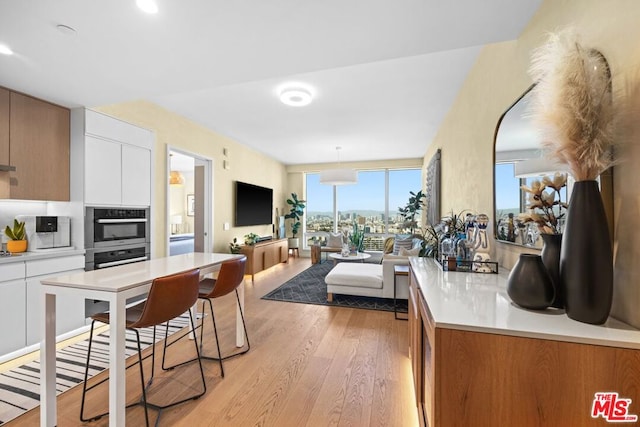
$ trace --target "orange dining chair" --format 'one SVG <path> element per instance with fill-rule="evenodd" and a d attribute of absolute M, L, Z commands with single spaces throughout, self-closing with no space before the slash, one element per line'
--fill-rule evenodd
<path fill-rule="evenodd" d="M 243 283 L 247 257 L 242 255 L 242 257 L 227 261 L 222 263 L 216 279 L 205 279 L 200 282 L 198 299 L 203 300 L 202 310 L 203 314 L 205 310 L 205 304 L 208 300 L 215 337 L 218 357 L 214 357 L 201 355 L 201 358 L 219 361 L 222 377 L 224 377 L 224 372 L 222 361 L 245 353 L 250 350 L 250 344 L 247 332 L 245 317 L 240 302 L 238 291 L 238 287 Z M 235 353 L 222 357 L 221 354 L 212 300 L 227 295 L 233 291 L 235 291 L 237 303 L 239 308 L 243 325 L 246 342 L 246 348 Z M 200 348 L 202 354 L 204 321 L 201 326 L 200 335 Z"/>
<path fill-rule="evenodd" d="M 149 426 L 148 406 L 159 411 L 190 400 L 199 398 L 206 393 L 206 386 L 198 342 L 194 338 L 194 346 L 198 356 L 190 361 L 198 360 L 202 383 L 202 390 L 194 395 L 163 406 L 157 405 L 147 401 L 147 389 L 151 386 L 154 374 L 155 356 L 155 330 L 156 326 L 170 321 L 188 311 L 197 301 L 199 294 L 200 271 L 196 270 L 158 278 L 153 281 L 146 300 L 126 309 L 126 328 L 135 332 L 137 343 L 138 363 L 140 367 L 140 376 L 142 391 L 141 401 L 126 406 L 144 405 L 146 425 Z M 92 316 L 92 320 L 83 387 L 80 420 L 84 422 L 96 420 L 109 413 L 108 412 L 90 417 L 85 417 L 84 412 L 86 393 L 106 380 L 105 379 L 87 388 L 87 381 L 94 327 L 96 321 L 109 324 L 110 318 L 108 311 Z M 151 376 L 148 383 L 145 383 L 139 328 L 153 327 L 153 343 Z M 190 322 L 192 330 L 195 330 L 193 317 L 189 311 Z M 164 338 L 166 344 L 168 333 L 168 328 Z M 166 353 L 166 345 L 163 352 Z"/>

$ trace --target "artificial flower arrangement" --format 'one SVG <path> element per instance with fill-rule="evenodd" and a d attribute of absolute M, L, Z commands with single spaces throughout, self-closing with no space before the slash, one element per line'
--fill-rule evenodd
<path fill-rule="evenodd" d="M 521 223 L 535 223 L 541 233 L 552 234 L 558 234 L 562 233 L 560 221 L 564 216 L 569 205 L 561 200 L 561 189 L 566 187 L 567 175 L 562 173 L 556 172 L 552 178 L 546 175 L 542 177 L 542 180 L 534 180 L 530 187 L 523 185 L 520 188 L 528 194 L 527 206 L 529 212 L 519 214 L 518 218 Z M 552 191 L 544 191 L 548 189 Z"/>

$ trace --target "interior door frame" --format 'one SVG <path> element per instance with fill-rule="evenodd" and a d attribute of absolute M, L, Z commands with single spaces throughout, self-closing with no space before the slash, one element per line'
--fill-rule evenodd
<path fill-rule="evenodd" d="M 204 166 L 203 183 L 203 195 L 202 199 L 204 203 L 203 209 L 204 243 L 204 252 L 212 252 L 213 248 L 213 209 L 212 205 L 213 197 L 213 159 L 209 158 L 197 153 L 192 152 L 167 144 L 165 156 L 165 176 L 168 177 L 170 172 L 170 153 L 175 152 L 186 156 L 193 157 L 200 165 Z M 166 256 L 169 256 L 170 231 L 170 188 L 169 181 L 167 178 L 165 188 L 165 232 Z"/>

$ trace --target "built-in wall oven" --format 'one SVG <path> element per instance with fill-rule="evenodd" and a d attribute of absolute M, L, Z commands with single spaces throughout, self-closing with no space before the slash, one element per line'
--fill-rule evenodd
<path fill-rule="evenodd" d="M 144 261 L 150 258 L 150 224 L 149 209 L 87 207 L 85 214 L 85 271 L 93 270 Z M 92 315 L 109 309 L 108 303 L 104 301 L 86 299 L 85 304 L 85 315 L 88 317 Z M 143 297 L 138 297 L 126 302 L 133 302 Z"/>
<path fill-rule="evenodd" d="M 87 207 L 85 219 L 85 247 L 86 251 L 85 264 L 85 270 L 91 270 L 142 261 L 149 259 L 150 245 L 150 226 L 149 209 Z"/>

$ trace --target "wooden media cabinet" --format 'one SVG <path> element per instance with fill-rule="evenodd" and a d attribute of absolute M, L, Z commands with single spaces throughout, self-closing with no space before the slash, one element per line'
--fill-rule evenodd
<path fill-rule="evenodd" d="M 277 239 L 259 242 L 254 245 L 241 245 L 241 251 L 247 258 L 246 274 L 251 274 L 252 282 L 254 279 L 254 275 L 259 272 L 278 264 L 283 263 L 288 261 L 288 242 L 285 237 L 284 239 Z"/>

